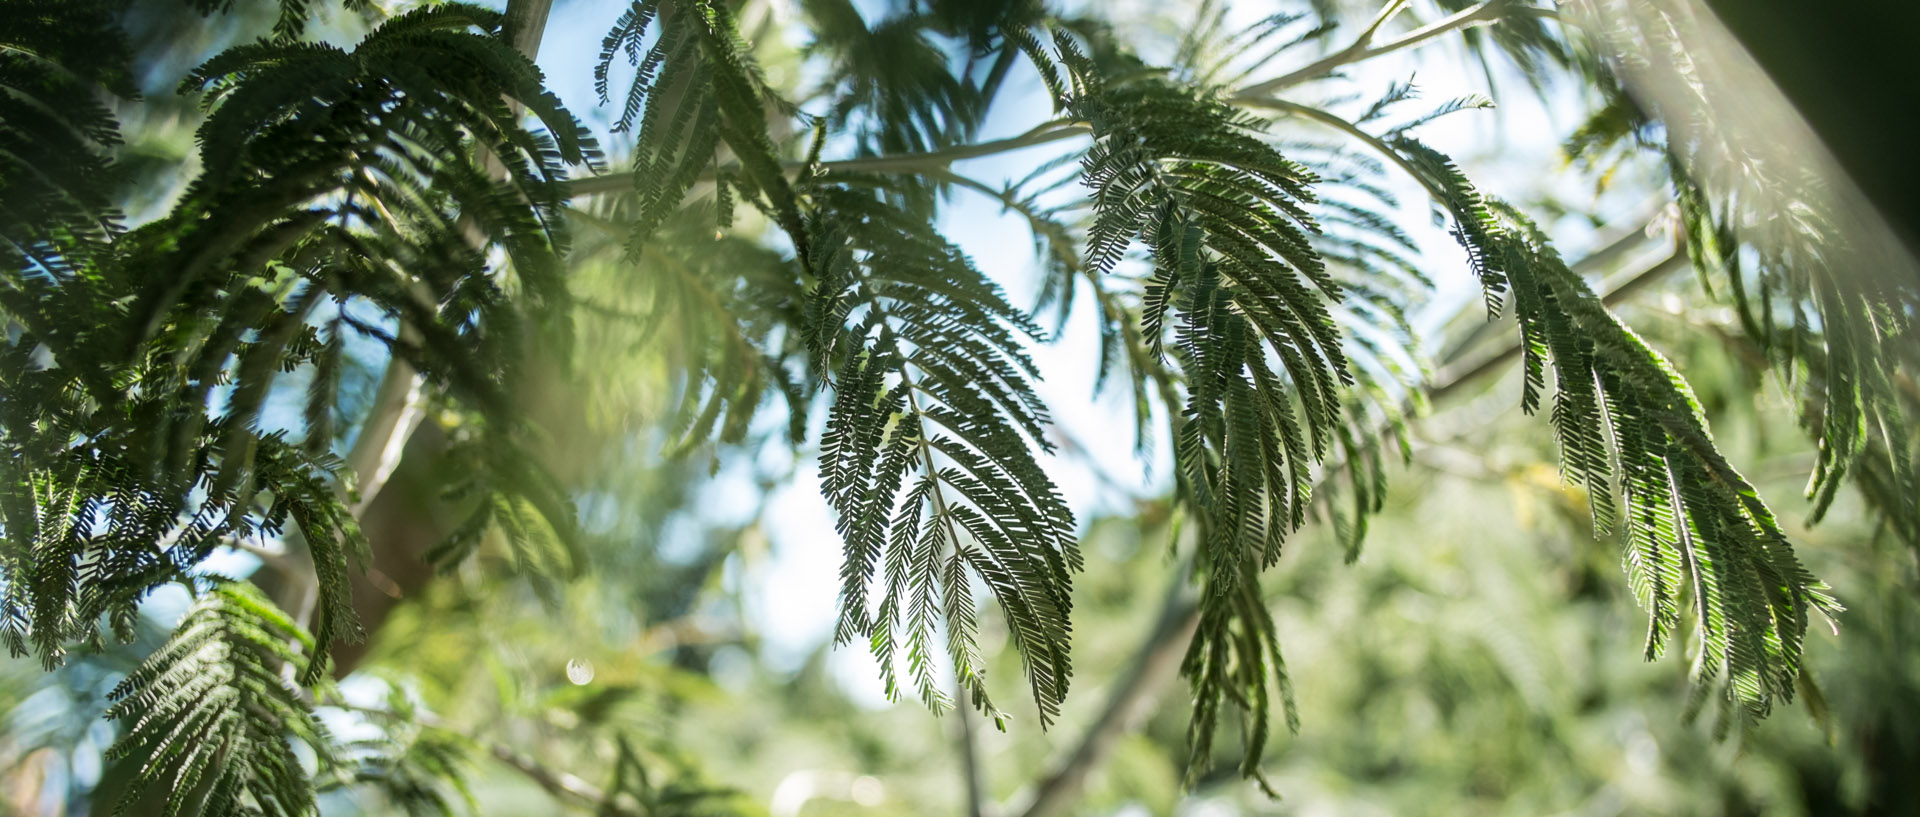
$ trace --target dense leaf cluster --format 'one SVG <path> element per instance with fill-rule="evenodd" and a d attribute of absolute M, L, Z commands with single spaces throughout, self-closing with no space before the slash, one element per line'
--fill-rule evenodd
<path fill-rule="evenodd" d="M 1798 561 L 1776 517 L 1751 486 L 1715 449 L 1704 415 L 1685 382 L 1662 357 L 1605 308 L 1584 281 L 1568 269 L 1532 222 L 1508 205 L 1480 194 L 1447 159 L 1409 137 L 1400 137 L 1393 145 L 1438 190 L 1489 299 L 1510 292 L 1522 335 L 1523 410 L 1537 410 L 1551 360 L 1555 400 L 1551 413 L 1567 478 L 1588 492 L 1597 533 L 1621 530 L 1630 582 L 1651 617 L 1646 657 L 1659 657 L 1680 620 L 1685 598 L 1702 632 L 1695 645 L 1693 676 L 1699 684 L 1722 680 L 1726 698 L 1745 717 L 1766 716 L 1774 702 L 1792 699 L 1800 670 L 1801 643 L 1811 613 L 1836 614 L 1840 607 Z"/>
<path fill-rule="evenodd" d="M 1674 367 L 1614 315 L 1518 209 L 1485 195 L 1409 130 L 1482 101 L 1460 100 L 1375 135 L 1413 86 L 1397 84 L 1357 119 L 1227 86 L 1246 78 L 1194 33 L 1166 69 L 1147 64 L 1095 20 L 1050 18 L 1035 3 L 928 2 L 871 22 L 842 0 L 802 2 L 824 72 L 811 114 L 770 83 L 732 2 L 637 0 L 603 40 L 595 87 L 626 141 L 627 177 L 569 182 L 568 167 L 601 168 L 597 147 L 511 41 L 507 16 L 461 3 L 430 4 L 380 22 L 351 50 L 303 39 L 310 2 L 281 0 L 272 38 L 228 49 L 195 69 L 181 86 L 202 99 L 201 173 L 162 217 L 124 230 L 112 153 L 120 138 L 104 94 L 133 95 L 114 3 L 16 0 L 0 21 L 0 455 L 12 468 L 0 491 L 0 639 L 53 665 L 74 644 L 130 635 L 141 597 L 169 581 L 194 586 L 199 598 L 177 631 L 115 694 L 139 785 L 175 813 L 312 813 L 314 787 L 292 747 L 308 743 L 336 779 L 381 788 L 411 813 L 449 813 L 467 748 L 394 703 L 382 739 L 338 745 L 314 719 L 331 641 L 357 633 L 347 586 L 370 550 L 356 518 L 385 475 L 335 453 L 405 445 L 407 424 L 342 421 L 346 372 L 372 348 L 441 411 L 446 500 L 464 515 L 427 558 L 453 565 L 495 537 L 525 573 L 561 580 L 582 570 L 571 489 L 531 448 L 526 391 L 536 361 L 641 349 L 666 337 L 674 390 L 658 440 L 671 455 L 758 439 L 755 418 L 778 395 L 796 448 L 818 420 L 819 476 L 844 546 L 837 641 L 867 641 L 893 695 L 907 688 L 938 712 L 960 695 L 1005 725 L 987 690 L 979 597 L 997 602 L 1044 726 L 1057 718 L 1069 687 L 1077 521 L 1045 467 L 1056 446 L 1030 348 L 1048 333 L 934 226 L 945 194 L 986 194 L 1026 218 L 1049 260 L 1040 302 L 1066 321 L 1076 291 L 1090 292 L 1099 322 L 1101 382 L 1125 369 L 1143 447 L 1158 416 L 1171 443 L 1181 549 L 1199 587 L 1198 625 L 1181 667 L 1193 689 L 1189 779 L 1207 770 L 1222 718 L 1239 719 L 1242 774 L 1259 780 L 1276 698 L 1289 729 L 1298 718 L 1262 576 L 1310 519 L 1332 519 L 1352 560 L 1385 496 L 1385 452 L 1398 444 L 1427 384 L 1409 313 L 1431 283 L 1382 180 L 1389 162 L 1425 188 L 1450 220 L 1494 315 L 1511 310 L 1520 328 L 1523 410 L 1549 409 L 1567 481 L 1585 493 L 1598 534 L 1618 532 L 1632 586 L 1650 613 L 1649 659 L 1691 618 L 1697 689 L 1721 689 L 1727 712 L 1754 719 L 1794 694 L 1809 616 L 1839 607 L 1799 562 L 1776 516 L 1716 448 L 1700 406 Z M 1683 173 L 1678 187 L 1694 261 L 1727 283 L 1744 324 L 1778 366 L 1803 376 L 1821 456 L 1810 489 L 1823 511 L 1846 473 L 1858 474 L 1901 535 L 1918 542 L 1910 359 L 1877 351 L 1914 333 L 1910 284 L 1864 285 L 1823 265 L 1817 224 L 1743 255 L 1736 226 Z M 1090 136 L 1025 180 L 997 188 L 956 172 L 1010 72 L 1035 68 L 1061 117 L 1001 147 Z M 271 599 L 252 583 L 198 578 L 199 565 L 223 546 L 310 556 L 318 588 L 311 611 Z M 603 812 L 694 813 L 724 793 L 652 780 L 624 740 Z M 1483 33 L 1531 74 L 1573 58 L 1540 15 L 1521 15 Z M 1266 60 L 1330 31 L 1279 14 L 1225 41 Z M 1362 146 L 1283 141 L 1254 109 L 1309 116 Z M 1582 138 L 1642 134 L 1646 125 L 1619 108 Z M 1075 160 L 1087 194 L 1059 204 L 1070 182 L 1048 177 Z M 569 225 L 606 234 L 570 259 Z"/>

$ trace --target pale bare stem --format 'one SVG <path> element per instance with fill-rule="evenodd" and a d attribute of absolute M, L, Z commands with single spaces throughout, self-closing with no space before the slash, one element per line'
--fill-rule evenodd
<path fill-rule="evenodd" d="M 1343 118 L 1319 108 L 1270 97 L 1254 97 L 1250 96 L 1237 100 L 1250 106 L 1266 108 L 1311 119 L 1340 131 L 1361 142 L 1401 168 L 1410 177 L 1421 184 L 1436 201 L 1444 201 L 1448 195 L 1430 181 L 1402 155 L 1381 139 Z"/>
<path fill-rule="evenodd" d="M 243 539 L 236 539 L 226 543 L 230 547 L 251 554 L 278 570 L 287 557 L 286 551 L 270 548 L 248 542 Z"/>
<path fill-rule="evenodd" d="M 1620 276 L 1623 280 L 1601 295 L 1602 302 L 1609 307 L 1616 306 L 1669 274 L 1690 268 L 1690 261 L 1676 239 L 1671 249 L 1656 259 L 1641 264 Z M 1440 370 L 1428 391 L 1429 399 L 1434 400 L 1446 397 L 1486 375 L 1502 370 L 1505 365 L 1521 354 L 1523 346 L 1517 341 L 1471 363 L 1457 362 Z"/>
<path fill-rule="evenodd" d="M 1362 47 L 1371 40 L 1384 25 L 1407 6 L 1407 0 L 1390 0 L 1378 13 L 1365 30 L 1356 38 L 1356 45 Z"/>
<path fill-rule="evenodd" d="M 359 495 L 350 508 L 357 519 L 368 505 L 378 494 L 399 463 L 407 441 L 423 417 L 423 379 L 407 361 L 396 355 L 388 363 L 369 410 L 347 459 L 347 467 Z M 402 329 L 402 341 L 412 332 Z"/>
<path fill-rule="evenodd" d="M 489 753 L 498 761 L 529 779 L 558 800 L 573 800 L 599 810 L 596 813 L 636 817 L 640 817 L 637 813 L 609 799 L 605 792 L 587 781 L 569 773 L 549 768 L 504 744 L 492 743 L 488 745 Z"/>
<path fill-rule="evenodd" d="M 353 705 L 336 698 L 325 705 L 390 721 L 413 722 L 423 727 L 451 732 L 484 747 L 494 759 L 530 780 L 557 799 L 592 807 L 596 814 L 613 815 L 617 817 L 640 817 L 639 813 L 612 799 L 602 789 L 575 775 L 550 768 L 504 744 L 484 740 L 449 728 L 432 715 L 423 711 L 403 715 L 386 709 Z"/>
<path fill-rule="evenodd" d="M 1304 81 L 1322 77 L 1339 68 L 1418 45 L 1446 33 L 1469 27 L 1493 22 L 1512 10 L 1513 0 L 1488 0 L 1479 4 L 1377 45 L 1371 43 L 1378 29 L 1402 4 L 1390 4 L 1366 31 L 1348 46 L 1306 66 L 1279 77 L 1244 88 L 1231 98 L 1238 103 L 1269 95 Z"/>
<path fill-rule="evenodd" d="M 537 57 L 554 0 L 509 0 L 505 14 L 512 45 L 531 60 Z"/>

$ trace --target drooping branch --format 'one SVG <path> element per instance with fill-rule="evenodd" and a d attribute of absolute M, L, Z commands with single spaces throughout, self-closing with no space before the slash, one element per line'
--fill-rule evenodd
<path fill-rule="evenodd" d="M 1187 583 L 1187 568 L 1182 565 L 1166 598 L 1158 621 L 1125 670 L 1126 674 L 1080 741 L 1036 786 L 1019 817 L 1051 817 L 1069 810 L 1088 778 L 1108 759 L 1116 742 L 1138 723 L 1172 675 L 1200 620 L 1200 609 Z M 1430 401 L 1451 395 L 1500 371 L 1521 354 L 1521 342 L 1516 338 L 1487 356 L 1469 364 L 1456 358 L 1440 361 L 1435 379 L 1427 391 Z M 1670 251 L 1616 277 L 1620 282 L 1602 294 L 1602 301 L 1611 307 L 1628 300 L 1665 276 L 1688 267 L 1684 247 L 1674 246 Z M 1600 249 L 1573 266 L 1578 273 L 1595 273 L 1618 258 L 1624 241 Z M 1461 357 L 1471 344 L 1457 345 L 1449 357 Z"/>

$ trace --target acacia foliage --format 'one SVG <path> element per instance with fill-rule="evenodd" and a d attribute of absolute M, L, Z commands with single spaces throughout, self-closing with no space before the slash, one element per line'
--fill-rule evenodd
<path fill-rule="evenodd" d="M 945 680 L 1004 725 L 985 683 L 976 588 L 998 603 L 1043 726 L 1058 717 L 1071 675 L 1075 519 L 1045 467 L 1054 447 L 1029 348 L 1048 334 L 936 229 L 942 196 L 962 190 L 991 195 L 1026 218 L 1050 260 L 1043 298 L 1064 320 L 1076 291 L 1090 294 L 1100 319 L 1102 381 L 1125 372 L 1142 426 L 1165 417 L 1201 612 L 1182 669 L 1193 688 L 1189 778 L 1207 769 L 1222 718 L 1241 721 L 1241 773 L 1258 779 L 1276 700 L 1289 729 L 1298 718 L 1262 580 L 1291 534 L 1321 514 L 1342 528 L 1351 559 L 1384 495 L 1383 452 L 1398 444 L 1425 382 L 1407 313 L 1430 282 L 1379 181 L 1389 162 L 1424 186 L 1450 218 L 1494 314 L 1510 302 L 1522 340 L 1523 409 L 1551 408 L 1567 479 L 1587 493 L 1600 534 L 1619 527 L 1632 583 L 1651 616 L 1646 655 L 1656 657 L 1684 619 L 1695 620 L 1695 680 L 1748 718 L 1793 695 L 1809 614 L 1839 607 L 1799 562 L 1772 512 L 1719 451 L 1682 377 L 1608 310 L 1522 213 L 1483 194 L 1408 129 L 1474 103 L 1460 102 L 1377 135 L 1375 118 L 1412 95 L 1399 85 L 1352 123 L 1321 109 L 1239 95 L 1197 67 L 1198 37 L 1174 67 L 1149 66 L 1095 20 L 1052 18 L 1034 3 L 943 3 L 869 24 L 849 3 L 806 2 L 830 69 L 812 116 L 770 84 L 729 2 L 638 0 L 603 40 L 595 87 L 610 104 L 621 59 L 632 74 L 614 128 L 632 134 L 625 184 L 592 188 L 610 200 L 569 212 L 569 167 L 600 168 L 597 148 L 509 40 L 503 15 L 459 3 L 425 6 L 382 22 L 351 50 L 301 39 L 307 3 L 283 0 L 274 38 L 232 48 L 198 67 L 182 86 L 204 100 L 203 172 L 164 216 L 123 231 L 108 157 L 118 135 L 95 90 L 128 94 L 124 59 L 80 54 L 62 26 L 90 26 L 114 54 L 111 5 L 27 3 L 0 28 L 6 251 L 0 298 L 10 329 L 0 360 L 0 450 L 18 469 L 0 496 L 0 639 L 53 665 L 73 642 L 100 642 L 102 621 L 126 635 L 142 595 L 163 582 L 192 583 L 202 598 L 173 640 L 132 677 L 114 714 L 130 723 L 125 751 L 148 757 L 140 782 L 210 811 L 310 812 L 312 787 L 287 754 L 289 736 L 331 751 L 310 716 L 329 641 L 356 634 L 346 582 L 368 551 L 353 512 L 359 480 L 335 455 L 349 345 L 369 341 L 424 377 L 438 403 L 467 412 L 456 493 L 471 513 L 433 553 L 445 563 L 465 558 L 495 529 L 529 571 L 560 577 L 577 568 L 571 495 L 525 448 L 524 368 L 541 353 L 566 356 L 576 316 L 694 326 L 668 440 L 673 452 L 744 443 L 775 394 L 787 404 L 789 441 L 804 446 L 812 404 L 822 405 L 819 473 L 845 546 L 837 640 L 868 642 L 894 695 L 909 687 L 936 712 L 953 704 Z M 1890 374 L 1859 364 L 1865 340 L 1912 323 L 1895 305 L 1803 285 L 1788 296 L 1818 303 L 1830 367 L 1880 377 L 1865 393 L 1827 387 L 1816 495 L 1825 501 L 1871 437 L 1894 442 L 1902 408 L 1883 397 Z M 1009 71 L 1022 61 L 1039 73 L 1060 117 L 1029 136 L 1091 136 L 1073 151 L 1087 196 L 1048 207 L 1046 173 L 998 190 L 954 172 Z M 295 539 L 312 555 L 320 593 L 310 622 L 277 609 L 246 582 L 201 583 L 196 568 L 220 547 Z M 567 276 L 570 222 L 609 228 L 644 281 L 638 316 L 576 301 Z M 414 740 L 354 774 L 409 789 L 422 810 L 446 810 L 445 798 L 416 784 L 457 770 L 453 749 Z M 1379 157 L 1281 140 L 1263 109 L 1312 113 Z M 1565 57 L 1530 18 L 1492 40 L 1541 66 Z M 1279 16 L 1232 42 L 1263 47 L 1302 18 Z M 269 413 L 269 399 L 305 380 L 296 420 Z M 210 751 L 178 737 L 217 722 L 224 737 Z M 1350 508 L 1331 508 L 1331 476 L 1345 476 Z M 1889 459 L 1893 491 L 1913 479 Z"/>
<path fill-rule="evenodd" d="M 501 39 L 502 16 L 486 9 L 447 3 L 387 20 L 352 50 L 285 40 L 238 46 L 202 64 L 182 85 L 202 98 L 207 116 L 197 135 L 207 168 L 164 217 L 121 233 L 111 210 L 93 206 L 102 193 L 73 184 L 57 192 L 67 203 L 10 244 L 29 248 L 6 267 L 5 450 L 13 471 L 0 519 L 7 533 L 0 636 L 53 664 L 73 640 L 98 641 L 102 620 L 127 633 L 139 598 L 158 584 L 179 580 L 221 545 L 289 535 L 312 553 L 321 595 L 311 626 L 320 645 L 356 632 L 347 598 L 348 573 L 367 548 L 349 509 L 355 481 L 336 455 L 338 390 L 348 343 L 370 338 L 419 369 L 453 401 L 515 428 L 507 398 L 530 343 L 565 343 L 564 226 L 557 213 L 566 164 L 593 162 L 596 148 L 543 85 L 538 69 Z M 46 162 L 103 191 L 112 176 L 92 167 L 112 125 L 89 93 L 47 102 L 101 132 L 46 145 L 69 153 Z M 574 523 L 569 499 L 537 481 L 517 479 L 508 487 L 562 533 Z M 296 371 L 304 376 L 308 399 L 294 419 L 267 413 L 268 397 Z M 55 78 L 76 76 L 57 57 L 88 67 L 94 58 L 39 48 L 27 65 Z M 509 100 L 537 116 L 549 130 L 528 131 Z M 75 230 L 67 213 L 78 208 L 102 229 Z M 59 22 L 104 26 L 112 17 L 74 15 Z M 325 666 L 317 656 L 302 676 L 311 681 Z M 494 449 L 511 452 L 512 434 L 500 433 Z M 513 460 L 504 452 L 481 465 Z"/>

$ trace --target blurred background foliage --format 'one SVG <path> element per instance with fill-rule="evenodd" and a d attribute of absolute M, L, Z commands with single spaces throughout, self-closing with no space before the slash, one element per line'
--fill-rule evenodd
<path fill-rule="evenodd" d="M 1300 734 L 1269 749 L 1263 768 L 1283 799 L 1271 801 L 1232 772 L 1235 736 L 1222 736 L 1218 772 L 1183 791 L 1188 704 L 1168 665 L 1149 666 L 1140 653 L 1184 591 L 1172 544 L 1184 532 L 1166 497 L 1165 462 L 1148 452 L 1145 477 L 1110 473 L 1111 450 L 1134 433 L 1100 412 L 1056 407 L 1067 449 L 1095 479 L 1096 510 L 1081 512 L 1088 569 L 1074 589 L 1076 689 L 1050 732 L 1020 718 L 1005 734 L 877 697 L 861 649 L 766 632 L 769 620 L 812 614 L 768 607 L 797 594 L 830 601 L 837 589 L 782 570 L 835 551 L 834 541 L 781 557 L 797 536 L 832 536 L 788 517 L 808 487 L 810 452 L 791 450 L 786 417 L 763 412 L 732 447 L 672 457 L 683 374 L 736 328 L 662 303 L 689 295 L 669 285 L 636 288 L 622 272 L 620 214 L 610 205 L 576 215 L 577 359 L 530 402 L 549 438 L 541 454 L 579 500 L 584 538 L 571 582 L 528 581 L 521 554 L 497 541 L 394 609 L 323 717 L 341 738 L 366 740 L 375 787 L 340 785 L 322 797 L 323 813 L 651 814 L 918 815 L 958 813 L 966 799 L 965 746 L 974 745 L 988 802 L 1015 816 L 1137 671 L 1152 690 L 1064 814 L 1826 815 L 1920 813 L 1912 772 L 1920 767 L 1920 586 L 1913 553 L 1848 491 L 1818 527 L 1790 526 L 1801 556 L 1848 606 L 1836 634 L 1817 628 L 1798 702 L 1756 727 L 1716 741 L 1710 713 L 1691 718 L 1684 660 L 1639 661 L 1646 623 L 1624 583 L 1619 542 L 1591 537 L 1585 496 L 1560 480 L 1549 426 L 1520 419 L 1510 364 L 1441 395 L 1412 430 L 1412 446 L 1354 563 L 1330 518 L 1309 526 L 1265 584 L 1304 717 Z M 1643 154 L 1604 167 L 1553 160 L 1596 96 L 1523 40 L 1519 66 L 1475 38 L 1423 51 L 1367 77 L 1434 76 L 1447 95 L 1488 92 L 1505 105 L 1440 139 L 1491 187 L 1541 214 L 1565 246 L 1599 248 L 1605 235 L 1671 243 L 1676 224 L 1659 210 L 1643 232 L 1644 201 L 1663 195 L 1663 170 Z M 162 592 L 147 603 L 138 637 L 43 673 L 32 659 L 0 659 L 0 814 L 105 815 L 113 794 L 105 693 L 166 636 L 186 597 Z M 1791 523 L 1808 512 L 1798 496 L 1815 459 L 1788 392 L 1724 307 L 1683 272 L 1639 284 L 1617 307 L 1694 384 L 1723 448 Z M 180 0 L 140 0 L 127 13 L 145 102 L 122 110 L 131 215 L 166 205 L 190 176 L 195 109 L 172 86 L 200 57 L 267 31 L 275 10 L 257 3 L 209 20 L 172 9 Z M 1214 3 L 1087 5 L 1149 53 L 1173 53 L 1198 20 L 1240 21 Z M 802 99 L 827 69 L 812 63 L 791 2 L 751 3 L 772 35 L 754 40 L 771 81 Z M 1445 284 L 1422 319 L 1443 365 L 1496 347 L 1471 295 Z M 560 0 L 555 19 L 589 21 L 547 31 L 546 51 L 587 49 L 620 5 Z M 779 260 L 756 242 L 731 239 L 693 258 L 650 257 L 653 266 L 724 265 L 731 275 Z M 982 635 L 995 690 L 1019 688 L 1019 660 L 992 618 Z M 1010 223 L 986 215 L 948 223 L 962 246 L 1007 242 Z M 1020 298 L 1039 288 L 1044 257 L 987 270 Z M 382 360 L 360 358 L 343 403 L 370 400 Z M 1458 256 L 1428 236 L 1433 278 L 1465 278 Z M 337 10 L 321 22 L 325 38 L 354 39 L 365 21 Z M 995 159 L 982 174 L 1019 178 L 1036 162 Z M 436 763 L 463 769 L 466 792 L 439 782 Z M 237 554 L 219 569 L 246 574 L 259 563 Z M 666 230 L 705 231 L 711 212 Z M 607 115 L 568 99 L 599 130 Z"/>

